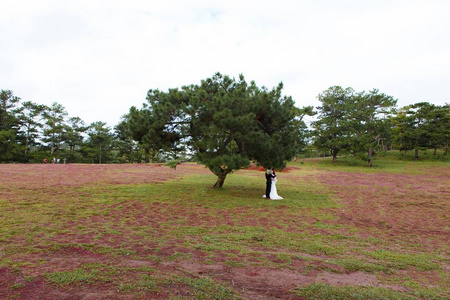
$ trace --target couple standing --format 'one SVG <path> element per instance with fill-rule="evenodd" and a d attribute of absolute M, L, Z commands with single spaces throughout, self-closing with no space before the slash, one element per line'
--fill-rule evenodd
<path fill-rule="evenodd" d="M 269 168 L 270 169 L 267 169 L 265 174 L 266 180 L 266 194 L 262 196 L 264 198 L 272 200 L 279 200 L 284 199 L 278 195 L 276 185 L 277 179 L 274 170 Z"/>

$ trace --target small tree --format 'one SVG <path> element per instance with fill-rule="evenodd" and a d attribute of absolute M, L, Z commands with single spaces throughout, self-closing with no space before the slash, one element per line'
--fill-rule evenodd
<path fill-rule="evenodd" d="M 21 135 L 19 133 L 20 123 L 17 114 L 18 113 L 17 106 L 19 104 L 20 98 L 14 96 L 13 92 L 9 90 L 1 90 L 0 95 L 0 162 L 10 162 L 17 159 L 22 151 L 22 148 L 20 144 Z"/>
<path fill-rule="evenodd" d="M 133 136 L 130 127 L 130 118 L 128 114 L 122 116 L 122 120 L 115 126 L 114 131 L 114 143 L 115 147 L 118 151 L 119 159 L 123 162 L 127 162 L 131 163 L 136 162 L 140 162 L 144 159 L 142 153 L 144 152 L 140 148 L 138 143 L 133 140 Z"/>
<path fill-rule="evenodd" d="M 49 107 L 45 107 L 44 110 L 43 115 L 45 122 L 42 140 L 47 143 L 50 148 L 50 155 L 53 156 L 56 149 L 60 149 L 60 146 L 64 132 L 65 126 L 65 118 L 67 115 L 65 108 L 60 104 L 55 102 Z"/>
<path fill-rule="evenodd" d="M 445 154 L 446 156 L 448 152 L 448 143 L 450 135 L 450 105 L 441 106 L 431 105 L 426 105 L 426 115 L 427 119 L 426 128 L 428 139 L 429 148 L 434 149 L 434 156 L 436 156 L 437 149 L 441 147 L 444 148 Z"/>
<path fill-rule="evenodd" d="M 294 122 L 294 126 L 298 128 L 298 134 L 296 142 L 295 141 L 296 147 L 296 154 L 305 153 L 303 152 L 307 151 L 308 144 L 311 140 L 312 136 L 312 131 L 308 127 L 304 120 L 304 116 L 312 116 L 316 115 L 316 113 L 313 106 L 308 106 L 301 108 L 295 108 L 295 113 L 296 117 Z"/>
<path fill-rule="evenodd" d="M 25 136 L 25 142 L 24 153 L 27 154 L 30 146 L 38 144 L 39 131 L 43 126 L 41 122 L 42 115 L 44 110 L 46 106 L 42 105 L 29 101 L 23 102 L 18 116 L 20 120 L 22 134 Z"/>
<path fill-rule="evenodd" d="M 102 164 L 103 160 L 102 159 L 109 156 L 109 152 L 111 144 L 113 137 L 110 128 L 106 126 L 106 122 L 97 121 L 99 122 L 94 122 L 89 126 L 88 135 L 89 136 L 88 145 L 90 145 L 92 150 L 91 153 L 93 153 L 97 159 L 99 164 Z"/>
<path fill-rule="evenodd" d="M 399 150 L 405 157 L 408 150 L 413 149 L 413 147 L 410 141 L 408 132 L 412 126 L 409 121 L 405 112 L 405 108 L 401 108 L 396 110 L 395 116 L 391 117 L 390 122 L 391 120 L 391 127 L 393 138 L 393 146 Z"/>
<path fill-rule="evenodd" d="M 351 111 L 349 111 L 348 119 L 350 122 L 350 129 L 354 132 L 351 147 L 354 152 L 363 152 L 367 153 L 368 159 L 368 166 L 372 167 L 372 161 L 375 149 L 378 149 L 383 146 L 383 142 L 389 134 L 390 127 L 389 125 L 388 118 L 397 101 L 391 97 L 379 92 L 376 88 L 368 93 L 362 92 L 354 96 L 354 106 Z"/>
<path fill-rule="evenodd" d="M 75 148 L 77 147 L 79 148 L 82 144 L 84 139 L 83 134 L 87 131 L 89 127 L 85 125 L 85 122 L 81 118 L 77 117 L 70 117 L 64 127 L 64 132 L 62 138 L 64 142 L 69 146 L 69 155 L 73 158 L 75 154 Z"/>
<path fill-rule="evenodd" d="M 429 148 L 434 149 L 435 154 L 438 147 L 444 147 L 447 156 L 448 143 L 450 132 L 450 120 L 449 105 L 441 107 L 425 102 L 422 102 L 404 107 L 397 112 L 396 116 L 392 118 L 394 126 L 394 137 L 397 143 L 400 144 L 405 154 L 407 150 L 415 149 L 415 158 L 419 158 L 419 149 L 424 148 Z"/>
<path fill-rule="evenodd" d="M 337 155 L 341 149 L 350 150 L 353 154 L 364 153 L 368 156 L 368 167 L 372 166 L 372 161 L 375 150 L 384 146 L 384 142 L 389 135 L 389 123 L 387 117 L 391 111 L 396 102 L 393 98 L 382 93 L 375 89 L 368 93 L 364 92 L 357 93 L 351 88 L 344 89 L 338 86 L 334 86 L 319 94 L 318 99 L 322 102 L 322 106 L 318 107 L 319 113 L 319 119 L 313 123 L 315 139 L 315 144 L 318 149 L 329 149 L 333 158 L 333 162 L 336 162 Z"/>
<path fill-rule="evenodd" d="M 351 143 L 352 139 L 352 128 L 351 122 L 348 117 L 350 112 L 354 110 L 355 104 L 354 90 L 351 88 L 344 89 L 338 86 L 333 86 L 318 95 L 318 100 L 323 104 L 317 108 L 318 110 L 318 120 L 312 123 L 315 138 L 314 143 L 319 150 L 328 150 L 332 156 L 333 162 L 336 162 L 338 153 L 343 149 L 347 149 Z"/>

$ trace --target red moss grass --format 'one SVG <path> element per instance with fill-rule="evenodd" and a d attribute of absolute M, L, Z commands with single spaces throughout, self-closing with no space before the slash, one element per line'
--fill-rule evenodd
<path fill-rule="evenodd" d="M 106 192 L 115 186 L 156 184 L 168 180 L 175 180 L 194 174 L 212 174 L 202 166 L 194 164 L 181 164 L 174 170 L 159 164 L 109 165 L 0 165 L 0 199 L 16 206 L 5 206 L 10 210 L 31 209 L 36 204 L 44 215 L 40 219 L 18 221 L 10 220 L 13 231 L 22 231 L 0 241 L 0 258 L 9 257 L 14 267 L 0 266 L 0 296 L 22 299 L 93 299 L 166 298 L 170 294 L 166 291 L 142 291 L 138 289 L 126 293 L 118 289 L 118 283 L 139 282 L 139 267 L 153 267 L 158 278 L 169 278 L 174 275 L 199 277 L 208 276 L 231 287 L 248 299 L 297 298 L 289 289 L 313 283 L 326 283 L 332 285 L 384 286 L 376 275 L 359 272 L 349 272 L 342 267 L 326 262 L 333 257 L 326 255 L 312 255 L 294 252 L 288 268 L 270 266 L 283 265 L 284 261 L 278 257 L 278 251 L 288 254 L 288 249 L 269 249 L 256 243 L 252 248 L 257 254 L 243 254 L 238 251 L 213 250 L 208 252 L 194 246 L 203 242 L 201 235 L 174 235 L 170 232 L 180 226 L 188 228 L 245 227 L 268 229 L 277 228 L 284 231 L 326 236 L 332 233 L 330 229 L 312 228 L 318 220 L 307 211 L 296 211 L 294 215 L 287 205 L 254 208 L 250 205 L 214 210 L 199 204 L 189 205 L 159 201 L 139 202 L 138 197 L 116 202 L 91 204 L 84 200 L 92 198 L 90 190 Z M 303 170 L 298 167 L 290 166 L 281 172 L 280 179 L 295 185 L 299 180 L 304 187 L 320 185 L 341 204 L 339 208 L 324 209 L 325 213 L 333 214 L 336 219 L 322 222 L 341 226 L 344 234 L 347 227 L 357 228 L 357 234 L 391 241 L 404 243 L 419 242 L 431 251 L 444 250 L 448 241 L 449 173 L 444 169 L 432 172 L 425 170 L 419 174 L 369 174 L 332 171 Z M 48 273 L 76 270 L 90 265 L 100 265 L 100 270 L 105 273 L 116 271 L 104 281 L 98 280 L 93 283 L 62 286 L 50 283 Z M 405 270 L 405 277 L 410 276 L 419 281 L 426 276 L 429 284 L 437 285 L 440 277 L 436 273 Z M 175 294 L 189 295 L 187 287 L 176 282 L 166 288 Z M 253 166 L 242 172 L 243 176 L 261 177 L 264 168 Z M 244 263 L 242 267 L 233 267 L 228 264 L 234 260 Z M 404 287 L 390 286 L 388 288 L 404 291 Z M 47 210 L 38 205 L 52 204 Z M 269 267 L 257 263 L 265 260 Z M 38 226 L 48 227 L 50 233 L 44 230 Z M 34 236 L 33 227 L 39 232 Z M 300 227 L 306 223 L 310 228 Z M 309 259 L 298 258 L 296 254 Z"/>
<path fill-rule="evenodd" d="M 160 164 L 121 164 L 113 165 L 67 164 L 22 164 L 10 165 L 0 164 L 0 173 L 3 176 L 0 185 L 8 191 L 9 187 L 31 189 L 40 189 L 54 187 L 74 187 L 104 184 L 141 184 L 159 182 L 182 177 L 188 174 L 210 174 L 210 171 L 201 166 L 194 164 L 182 164 L 175 170 Z"/>
<path fill-rule="evenodd" d="M 427 172 L 420 174 L 413 175 L 403 174 L 367 174 L 361 173 L 327 172 L 320 175 L 320 181 L 334 190 L 336 195 L 341 199 L 343 207 L 335 211 L 340 217 L 339 222 L 350 223 L 367 228 L 378 228 L 377 235 L 384 233 L 396 239 L 416 237 L 419 242 L 423 243 L 424 247 L 433 246 L 439 247 L 448 242 L 449 235 L 448 226 L 448 205 L 450 201 L 450 174 L 447 169 L 437 169 L 432 173 Z"/>

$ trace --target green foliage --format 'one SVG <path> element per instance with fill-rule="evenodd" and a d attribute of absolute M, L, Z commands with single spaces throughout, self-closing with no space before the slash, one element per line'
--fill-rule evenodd
<path fill-rule="evenodd" d="M 123 116 L 120 122 L 114 128 L 115 132 L 115 136 L 113 144 L 118 152 L 118 158 L 119 162 L 124 163 L 140 163 L 146 160 L 145 149 L 143 148 L 136 142 L 133 139 L 132 133 L 130 129 L 130 119 L 128 114 Z"/>
<path fill-rule="evenodd" d="M 23 149 L 21 145 L 22 137 L 19 133 L 20 123 L 16 115 L 18 111 L 17 108 L 20 98 L 14 96 L 12 91 L 8 90 L 1 90 L 0 93 L 0 162 L 11 162 L 16 161 Z"/>
<path fill-rule="evenodd" d="M 93 122 L 97 125 L 103 123 L 90 131 L 91 135 L 87 135 L 88 126 L 78 117 L 69 117 L 65 109 L 61 104 L 54 102 L 50 107 L 29 101 L 20 102 L 20 98 L 14 96 L 11 90 L 2 90 L 0 94 L 0 162 L 24 162 L 41 163 L 45 157 L 49 162 L 54 158 L 60 158 L 61 162 L 66 158 L 67 163 L 79 162 L 83 163 L 104 161 L 111 162 L 128 162 L 131 158 L 124 157 L 124 153 L 129 153 L 129 147 L 126 143 L 130 141 L 122 141 L 126 135 L 113 135 L 109 127 L 105 128 L 105 122 Z M 133 154 L 140 163 L 144 154 L 139 148 Z M 131 141 L 131 149 L 135 143 Z"/>
<path fill-rule="evenodd" d="M 164 165 L 167 166 L 173 169 L 177 169 L 176 168 L 178 164 L 179 166 L 180 162 L 179 160 L 172 160 L 168 162 Z"/>
<path fill-rule="evenodd" d="M 103 162 L 108 161 L 110 152 L 111 145 L 113 137 L 111 130 L 106 124 L 105 122 L 97 121 L 99 122 L 94 122 L 89 126 L 88 133 L 89 137 L 84 149 L 88 154 L 91 158 L 93 162 L 97 162 L 101 164 Z"/>
<path fill-rule="evenodd" d="M 391 109 L 397 102 L 392 97 L 384 94 L 375 89 L 368 93 L 364 92 L 357 93 L 351 88 L 344 89 L 338 86 L 333 86 L 319 95 L 318 99 L 322 102 L 322 106 L 318 107 L 319 111 L 319 117 L 317 121 L 313 122 L 315 142 L 316 147 L 320 150 L 329 150 L 333 158 L 333 162 L 336 162 L 338 153 L 342 150 L 346 150 L 356 154 L 365 153 L 370 166 L 372 166 L 372 158 L 377 148 L 387 149 L 386 141 L 389 139 L 389 123 L 386 121 Z"/>
<path fill-rule="evenodd" d="M 282 84 L 271 90 L 257 87 L 255 83 L 247 84 L 242 75 L 236 80 L 218 73 L 212 77 L 201 81 L 200 85 L 185 86 L 180 89 L 170 89 L 167 93 L 156 90 L 149 90 L 147 98 L 149 104 L 140 109 L 132 107 L 129 113 L 129 127 L 132 136 L 152 152 L 154 157 L 160 152 L 169 153 L 172 159 L 176 159 L 178 154 L 188 148 L 194 153 L 196 160 L 209 168 L 219 178 L 214 186 L 221 188 L 228 173 L 247 167 L 252 159 L 264 166 L 282 169 L 285 165 L 285 161 L 291 159 L 297 152 L 296 143 L 299 139 L 299 120 L 295 121 L 296 116 L 301 113 L 295 108 L 293 98 L 281 96 Z M 310 112 L 306 109 L 303 113 Z"/>
<path fill-rule="evenodd" d="M 448 104 L 442 107 L 433 105 L 426 102 L 423 102 L 403 107 L 398 111 L 396 116 L 392 118 L 394 142 L 395 147 L 403 151 L 405 157 L 408 150 L 415 150 L 415 159 L 419 158 L 419 150 L 424 149 L 434 149 L 436 153 L 437 148 L 444 148 L 446 157 L 448 154 L 448 144 L 450 136 L 450 107 Z"/>
<path fill-rule="evenodd" d="M 318 95 L 318 99 L 322 104 L 322 106 L 318 107 L 319 113 L 318 120 L 313 123 L 316 148 L 320 149 L 329 150 L 334 162 L 340 150 L 348 148 L 350 141 L 350 132 L 351 128 L 347 118 L 349 110 L 350 112 L 352 103 L 353 105 L 354 90 L 350 88 L 344 89 L 338 86 L 330 87 L 330 88 Z"/>
<path fill-rule="evenodd" d="M 76 147 L 83 144 L 83 135 L 88 129 L 84 122 L 81 118 L 77 117 L 72 117 L 68 119 L 68 123 L 64 125 L 64 131 L 62 137 L 64 141 L 69 147 L 69 157 L 73 159 L 75 155 L 75 151 Z"/>
<path fill-rule="evenodd" d="M 43 114 L 45 121 L 45 123 L 42 140 L 47 143 L 50 148 L 50 156 L 54 156 L 55 152 L 61 148 L 62 139 L 64 131 L 64 121 L 67 114 L 65 108 L 61 104 L 54 102 L 50 107 L 46 108 Z"/>
<path fill-rule="evenodd" d="M 439 106 L 424 102 L 409 105 L 399 109 L 394 113 L 392 109 L 396 102 L 393 98 L 375 90 L 357 93 L 351 88 L 331 87 L 318 95 L 321 105 L 318 109 L 318 117 L 310 130 L 302 118 L 316 114 L 312 107 L 296 108 L 291 97 L 281 96 L 282 84 L 272 89 L 260 88 L 253 82 L 247 83 L 242 76 L 237 79 L 217 74 L 196 84 L 166 91 L 150 90 L 147 96 L 148 101 L 140 110 L 133 106 L 113 131 L 108 127 L 108 141 L 101 146 L 98 138 L 85 134 L 88 128 L 79 117 L 70 117 L 61 104 L 55 102 L 49 107 L 29 101 L 22 102 L 9 90 L 0 90 L 0 162 L 41 162 L 45 158 L 67 158 L 67 162 L 105 162 L 109 163 L 162 162 L 174 159 L 192 160 L 194 154 L 196 160 L 208 166 L 219 178 L 215 186 L 222 186 L 227 174 L 247 166 L 251 160 L 263 166 L 280 169 L 294 156 L 300 154 L 310 157 L 331 154 L 335 163 L 338 156 L 349 154 L 371 165 L 374 158 L 385 153 L 389 149 L 401 150 L 405 158 L 409 157 L 407 151 L 414 150 L 415 160 L 424 158 L 423 150 L 432 149 L 434 157 L 447 160 L 450 131 L 450 105 Z"/>
<path fill-rule="evenodd" d="M 43 125 L 40 121 L 40 117 L 41 118 L 46 106 L 37 104 L 30 101 L 22 102 L 22 105 L 19 110 L 18 117 L 20 121 L 21 128 L 20 129 L 21 134 L 25 137 L 25 146 L 24 154 L 28 153 L 30 147 L 37 147 L 40 143 L 38 140 L 39 132 Z"/>
<path fill-rule="evenodd" d="M 7 130 L 0 130 L 0 162 L 11 162 L 16 161 L 23 148 L 17 142 L 16 144 L 17 132 L 15 129 L 11 129 Z"/>
<path fill-rule="evenodd" d="M 350 149 L 357 153 L 367 153 L 368 166 L 372 167 L 372 158 L 376 150 L 387 150 L 387 141 L 390 137 L 390 124 L 388 121 L 391 112 L 397 101 L 392 97 L 382 93 L 380 94 L 378 90 L 374 89 L 368 93 L 362 92 L 355 97 L 355 106 L 350 115 L 352 126 L 354 133 Z"/>
<path fill-rule="evenodd" d="M 8 90 L 1 90 L 0 93 L 0 130 L 6 130 L 17 127 L 17 119 L 15 115 L 16 111 L 16 107 L 21 99 L 15 96 L 14 96 L 12 91 Z"/>

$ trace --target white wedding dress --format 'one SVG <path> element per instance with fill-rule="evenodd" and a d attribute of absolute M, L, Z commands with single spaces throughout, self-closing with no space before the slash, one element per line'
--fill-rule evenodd
<path fill-rule="evenodd" d="M 270 196 L 270 200 L 281 200 L 284 198 L 278 195 L 276 185 L 277 179 L 275 176 L 274 180 L 272 180 Z M 266 198 L 266 195 L 263 195 L 263 198 Z"/>

